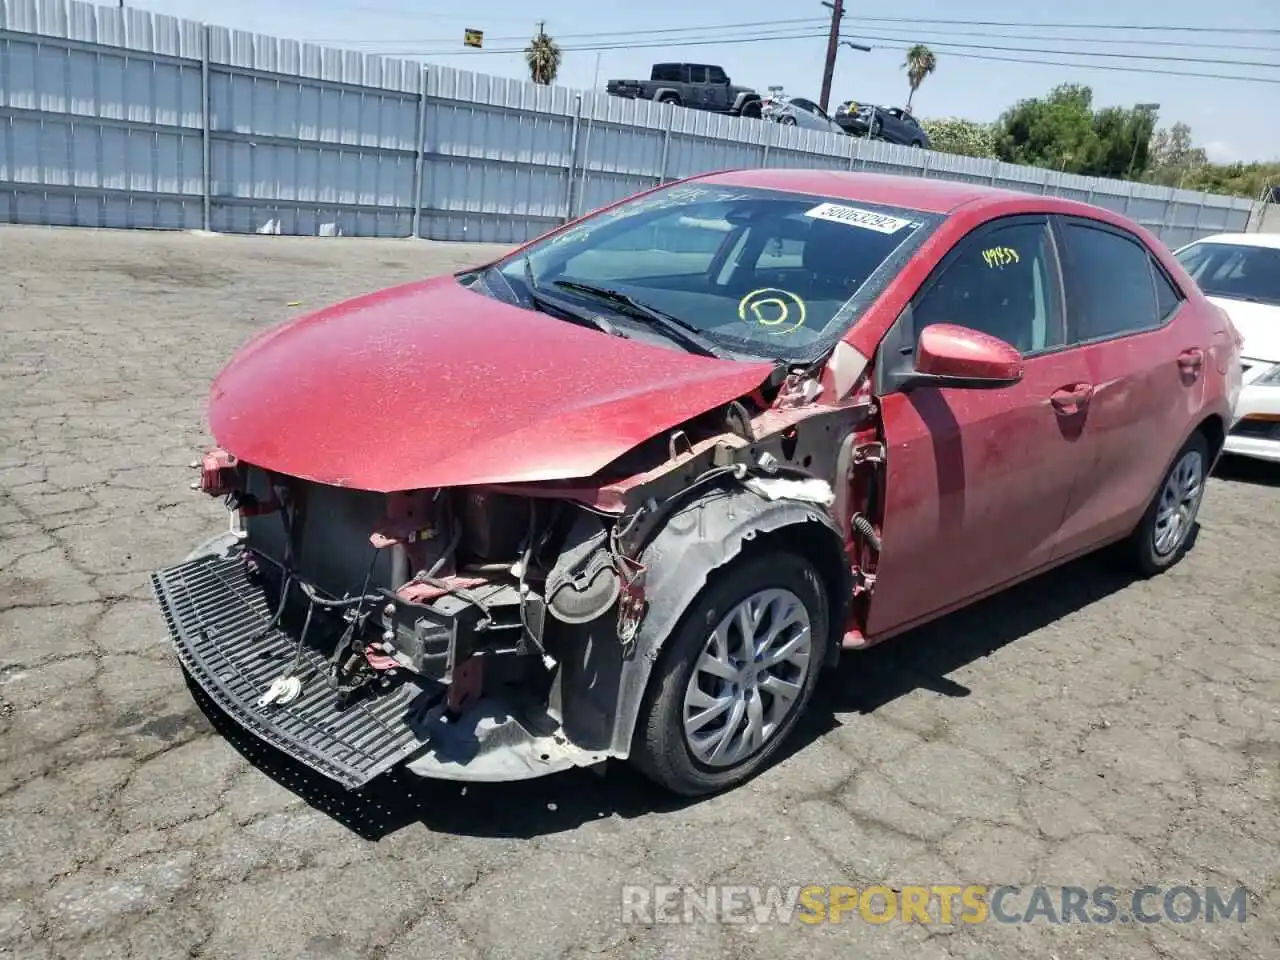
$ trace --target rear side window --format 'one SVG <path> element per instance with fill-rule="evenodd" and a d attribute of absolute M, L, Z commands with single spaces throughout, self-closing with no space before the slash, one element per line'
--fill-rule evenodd
<path fill-rule="evenodd" d="M 1070 341 L 1079 342 L 1110 337 L 1152 328 L 1159 324 L 1159 311 L 1148 250 L 1137 241 L 1111 230 L 1069 221 L 1065 226 L 1063 260 Z"/>

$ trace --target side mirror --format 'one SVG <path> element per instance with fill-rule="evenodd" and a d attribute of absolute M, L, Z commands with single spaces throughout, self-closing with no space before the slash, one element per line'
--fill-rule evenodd
<path fill-rule="evenodd" d="M 1023 373 L 1023 360 L 1018 350 L 1003 340 L 969 328 L 950 324 L 934 324 L 925 328 L 921 333 L 914 352 L 914 371 L 909 377 L 910 386 L 926 385 L 977 388 L 994 388 L 1014 385 L 1021 380 Z"/>

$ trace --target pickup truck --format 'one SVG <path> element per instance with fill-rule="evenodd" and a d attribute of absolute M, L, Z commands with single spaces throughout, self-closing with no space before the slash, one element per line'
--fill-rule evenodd
<path fill-rule="evenodd" d="M 616 79 L 607 81 L 606 92 L 610 95 L 633 99 L 648 99 L 696 109 L 747 117 L 760 118 L 760 96 L 754 89 L 734 85 L 721 66 L 689 63 L 661 63 L 653 65 L 649 80 Z"/>

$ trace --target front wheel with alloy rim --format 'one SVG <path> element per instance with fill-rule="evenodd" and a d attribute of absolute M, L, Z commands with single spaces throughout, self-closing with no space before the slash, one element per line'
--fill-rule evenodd
<path fill-rule="evenodd" d="M 632 759 L 649 778 L 677 793 L 695 796 L 734 786 L 752 776 L 779 748 L 810 700 L 828 643 L 829 602 L 823 582 L 812 564 L 797 555 L 777 553 L 741 561 L 725 569 L 693 602 L 662 652 L 638 718 Z"/>
<path fill-rule="evenodd" d="M 1173 565 L 1185 552 L 1203 497 L 1210 458 L 1209 446 L 1204 435 L 1197 431 L 1179 451 L 1131 538 L 1130 544 L 1139 570 L 1146 575 L 1154 575 Z"/>

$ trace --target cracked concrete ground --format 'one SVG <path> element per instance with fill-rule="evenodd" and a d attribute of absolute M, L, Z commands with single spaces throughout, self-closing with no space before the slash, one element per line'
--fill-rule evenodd
<path fill-rule="evenodd" d="M 477 261 L 493 248 L 393 241 L 226 237 L 0 228 L 0 954 L 21 957 L 246 957 L 785 958 L 1180 958 L 1280 956 L 1280 472 L 1234 463 L 1210 483 L 1195 550 L 1167 576 L 1136 583 L 1102 560 L 1085 561 L 847 661 L 828 679 L 789 756 L 741 790 L 693 804 L 676 804 L 624 769 L 465 789 L 392 775 L 362 797 L 347 795 L 227 726 L 182 680 L 145 580 L 224 522 L 222 508 L 189 492 L 187 464 L 207 440 L 202 411 L 210 378 L 248 335 L 291 315 L 344 297 Z M 620 922 L 620 884 L 879 883 L 1244 885 L 1249 895 L 1246 923 L 941 925 L 625 926 Z"/>

